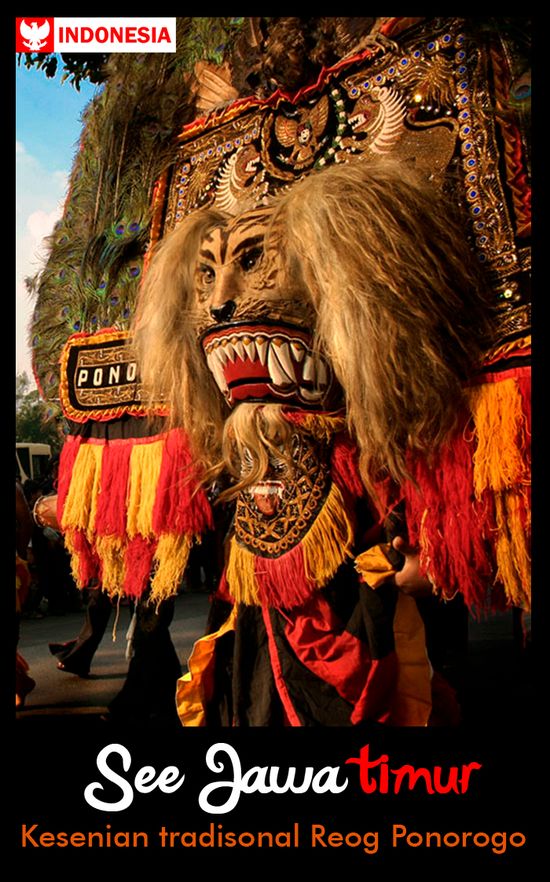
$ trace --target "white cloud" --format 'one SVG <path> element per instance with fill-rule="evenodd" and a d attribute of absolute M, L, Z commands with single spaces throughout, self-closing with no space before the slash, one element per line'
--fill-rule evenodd
<path fill-rule="evenodd" d="M 57 221 L 61 218 L 63 211 L 63 207 L 60 202 L 55 209 L 49 212 L 40 209 L 32 213 L 27 219 L 26 226 L 39 259 L 41 260 L 45 257 L 44 246 L 44 239 L 51 234 Z"/>

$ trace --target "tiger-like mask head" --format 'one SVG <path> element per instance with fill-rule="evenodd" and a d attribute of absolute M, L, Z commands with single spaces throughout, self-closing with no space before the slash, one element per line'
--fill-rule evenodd
<path fill-rule="evenodd" d="M 289 279 L 289 273 L 283 269 L 283 239 L 270 224 L 273 208 L 261 207 L 241 214 L 210 230 L 204 237 L 200 245 L 194 278 L 198 333 L 208 366 L 220 390 L 231 408 L 244 401 L 269 402 L 316 409 L 328 409 L 334 405 L 337 395 L 337 386 L 329 363 L 314 345 L 315 312 L 303 284 Z"/>

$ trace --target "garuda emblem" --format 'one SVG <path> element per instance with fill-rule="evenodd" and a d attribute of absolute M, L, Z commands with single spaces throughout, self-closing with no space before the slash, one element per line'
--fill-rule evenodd
<path fill-rule="evenodd" d="M 297 116 L 291 117 L 280 115 L 275 118 L 275 135 L 280 144 L 287 148 L 292 148 L 288 162 L 298 169 L 305 167 L 313 161 L 315 154 L 319 149 L 321 140 L 327 125 L 329 110 L 329 103 L 328 98 L 325 94 L 315 105 L 301 110 Z"/>

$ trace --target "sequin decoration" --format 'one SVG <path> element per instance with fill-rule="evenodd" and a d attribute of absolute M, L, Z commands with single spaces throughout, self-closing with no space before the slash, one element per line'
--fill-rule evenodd
<path fill-rule="evenodd" d="M 283 95 L 263 103 L 254 99 L 240 100 L 207 118 L 187 126 L 180 137 L 180 155 L 169 194 L 164 229 L 166 233 L 187 214 L 202 206 L 217 206 L 230 213 L 262 204 L 302 175 L 335 162 L 377 159 L 387 154 L 413 164 L 449 197 L 452 211 L 459 204 L 465 207 L 468 219 L 466 233 L 481 263 L 486 264 L 497 293 L 519 271 L 517 234 L 526 235 L 527 223 L 525 175 L 521 167 L 521 146 L 512 125 L 497 131 L 494 89 L 506 80 L 507 51 L 488 50 L 479 34 L 470 29 L 465 18 L 426 19 L 401 33 L 396 42 L 381 43 L 323 73 L 317 86 L 302 90 L 294 101 Z M 509 208 L 513 203 L 518 230 Z M 510 77 L 511 90 L 517 82 Z"/>

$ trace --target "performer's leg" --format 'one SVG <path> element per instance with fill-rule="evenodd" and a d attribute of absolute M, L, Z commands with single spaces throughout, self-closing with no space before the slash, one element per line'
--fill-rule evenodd
<path fill-rule="evenodd" d="M 113 608 L 111 600 L 107 594 L 99 588 L 89 588 L 88 593 L 88 600 L 85 619 L 82 629 L 76 639 L 64 644 L 49 644 L 50 652 L 57 657 L 59 669 L 83 677 L 87 676 L 95 653 L 104 635 Z"/>
<path fill-rule="evenodd" d="M 179 728 L 175 699 L 177 681 L 183 672 L 171 638 L 169 629 L 174 613 L 174 599 L 162 601 L 158 607 L 144 600 L 140 601 L 136 609 L 137 620 L 133 642 L 133 655 L 131 659 L 126 680 L 121 690 L 109 706 L 110 716 L 115 721 L 161 726 L 175 725 Z"/>

